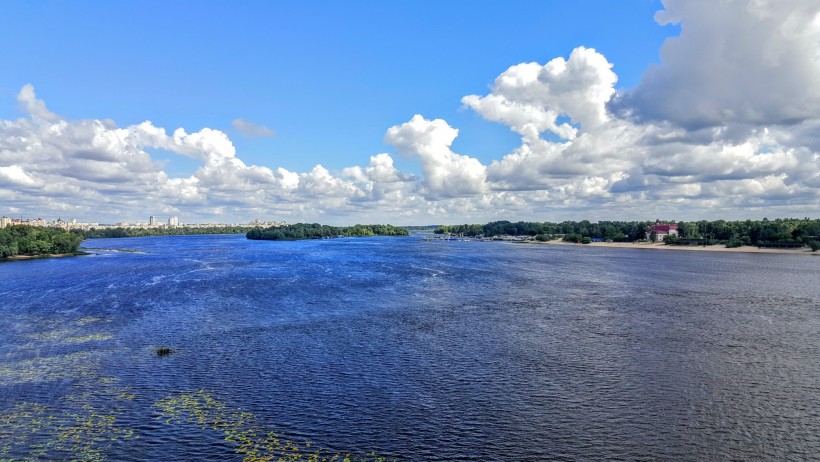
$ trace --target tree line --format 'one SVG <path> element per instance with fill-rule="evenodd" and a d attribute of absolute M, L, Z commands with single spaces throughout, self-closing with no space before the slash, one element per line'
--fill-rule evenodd
<path fill-rule="evenodd" d="M 160 227 L 150 228 L 123 228 L 125 227 L 92 229 L 83 231 L 74 231 L 86 238 L 114 238 L 137 237 L 177 235 L 223 234 L 238 234 L 245 233 L 248 228 L 244 226 L 220 226 L 198 227 L 187 227 L 186 226 L 169 228 Z"/>
<path fill-rule="evenodd" d="M 763 243 L 808 243 L 820 241 L 820 219 L 780 219 L 770 220 L 765 218 L 761 220 L 730 221 L 724 220 L 706 221 L 666 221 L 679 227 L 680 239 L 702 239 L 712 243 L 723 243 L 731 246 L 740 245 L 757 245 Z M 601 221 L 593 223 L 587 220 L 581 221 L 566 221 L 558 223 L 546 222 L 524 222 L 496 221 L 484 225 L 470 224 L 447 226 L 441 226 L 435 229 L 434 233 L 451 233 L 486 237 L 498 235 L 528 236 L 536 236 L 543 240 L 550 240 L 560 237 L 581 240 L 585 238 L 611 240 L 615 242 L 631 242 L 645 239 L 649 227 L 656 223 L 652 221 Z"/>
<path fill-rule="evenodd" d="M 560 223 L 544 222 L 525 222 L 495 221 L 483 225 L 472 224 L 441 226 L 433 231 L 439 234 L 447 233 L 462 234 L 466 236 L 483 236 L 488 237 L 500 235 L 525 236 L 541 236 L 541 240 L 551 240 L 561 236 L 574 234 L 583 237 L 610 239 L 616 241 L 633 241 L 645 238 L 646 228 L 655 222 L 647 221 L 602 221 L 595 223 L 586 220 L 581 221 L 565 221 Z"/>
<path fill-rule="evenodd" d="M 300 223 L 286 226 L 264 228 L 258 227 L 251 229 L 246 234 L 246 238 L 254 240 L 296 240 L 340 237 L 387 236 L 408 236 L 407 229 L 390 225 L 357 225 L 349 227 L 337 227 L 313 223 L 313 224 Z"/>
<path fill-rule="evenodd" d="M 76 254 L 83 239 L 82 237 L 76 234 L 67 232 L 63 229 L 51 227 L 39 227 L 20 225 L 15 225 L 0 229 L 0 260 L 18 256 L 34 256 L 60 254 Z"/>

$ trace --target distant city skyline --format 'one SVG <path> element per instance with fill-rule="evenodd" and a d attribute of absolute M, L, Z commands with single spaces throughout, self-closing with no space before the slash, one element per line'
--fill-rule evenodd
<path fill-rule="evenodd" d="M 51 220 L 40 217 L 32 218 L 13 218 L 3 214 L 0 218 L 0 229 L 10 226 L 19 225 L 50 227 L 57 227 L 69 230 L 75 229 L 82 230 L 113 228 L 166 228 L 189 227 L 229 226 L 248 227 L 263 227 L 288 225 L 287 221 L 267 220 L 256 219 L 246 222 L 192 222 L 188 223 L 180 222 L 179 217 L 174 216 L 168 217 L 167 221 L 161 221 L 155 216 L 149 216 L 147 221 L 119 221 L 115 222 L 85 221 L 78 221 L 75 217 L 64 221 L 61 217 Z"/>
<path fill-rule="evenodd" d="M 142 221 L 154 214 L 161 225 L 173 216 L 191 223 L 245 223 L 257 218 L 330 224 L 385 223 L 400 225 L 483 223 L 500 219 L 533 221 L 749 219 L 820 216 L 820 3 L 812 0 L 707 1 L 657 0 L 550 2 L 370 2 L 355 0 L 338 4 L 311 1 L 190 6 L 149 1 L 80 5 L 39 2 L 0 3 L 0 15 L 8 20 L 0 35 L 9 44 L 0 62 L 0 217 L 70 217 L 82 222 Z"/>

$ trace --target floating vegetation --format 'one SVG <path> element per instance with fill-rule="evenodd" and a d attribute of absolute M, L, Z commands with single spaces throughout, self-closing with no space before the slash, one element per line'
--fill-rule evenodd
<path fill-rule="evenodd" d="M 19 361 L 0 363 L 0 385 L 8 385 L 25 383 L 44 382 L 73 378 L 88 378 L 96 375 L 96 361 L 99 355 L 89 351 L 82 351 L 73 353 L 29 359 Z"/>
<path fill-rule="evenodd" d="M 0 412 L 0 432 L 3 436 L 0 440 L 0 461 L 61 460 L 100 462 L 106 460 L 106 451 L 113 445 L 122 440 L 139 438 L 133 430 L 116 425 L 116 409 L 99 410 L 87 403 L 88 397 L 81 394 L 70 399 L 86 402 L 74 411 L 63 410 L 59 411 L 47 406 L 35 403 L 16 403 L 10 410 Z M 118 393 L 112 397 L 115 402 L 125 391 L 120 388 Z"/>
<path fill-rule="evenodd" d="M 66 343 L 80 343 L 97 340 L 108 340 L 112 338 L 111 334 L 101 333 L 83 334 L 80 329 L 51 326 L 47 325 L 41 325 L 40 328 L 53 329 L 23 334 L 22 336 L 35 342 Z M 81 328 L 91 324 L 103 321 L 103 317 L 87 316 L 72 322 L 77 326 Z M 36 326 L 28 325 L 23 327 L 31 330 L 35 329 Z"/>
<path fill-rule="evenodd" d="M 104 319 L 97 317 L 86 317 L 73 321 L 29 318 L 16 322 L 10 336 L 13 348 L 0 363 L 0 387 L 63 381 L 52 386 L 56 394 L 45 397 L 46 403 L 22 401 L 0 403 L 0 462 L 55 460 L 102 462 L 110 459 L 141 436 L 126 423 L 131 420 L 123 417 L 147 408 L 138 401 L 138 391 L 120 384 L 120 378 L 103 375 L 101 366 L 115 350 L 98 348 L 94 342 L 111 340 L 113 336 L 95 329 Z M 354 457 L 314 447 L 310 442 L 298 443 L 282 438 L 262 425 L 254 414 L 232 409 L 203 391 L 168 396 L 147 409 L 160 409 L 164 422 L 190 425 L 205 431 L 204 438 L 224 441 L 229 450 L 243 457 L 244 462 L 289 461 L 340 462 L 382 462 L 387 460 L 374 454 Z M 167 356 L 175 353 L 169 346 L 151 347 L 158 356 Z"/>
<path fill-rule="evenodd" d="M 166 347 L 160 347 L 156 349 L 156 355 L 162 357 L 171 355 L 174 351 L 170 348 Z"/>
<path fill-rule="evenodd" d="M 292 461 L 337 462 L 383 462 L 388 459 L 372 454 L 364 456 L 353 457 L 349 454 L 341 454 L 314 448 L 310 442 L 298 443 L 280 438 L 275 432 L 268 430 L 257 424 L 255 415 L 248 412 L 230 410 L 225 403 L 216 399 L 203 390 L 192 393 L 182 393 L 169 396 L 156 404 L 163 415 L 166 424 L 177 423 L 193 424 L 205 429 L 221 432 L 224 436 L 224 441 L 234 445 L 236 453 L 244 456 L 243 462 Z"/>
<path fill-rule="evenodd" d="M 58 330 L 43 332 L 33 333 L 29 334 L 25 334 L 25 337 L 32 340 L 44 342 L 49 341 L 56 341 L 61 340 L 67 336 L 71 334 L 77 332 L 69 329 L 61 329 L 63 330 Z"/>
<path fill-rule="evenodd" d="M 68 337 L 63 340 L 67 343 L 82 343 L 92 341 L 103 341 L 112 339 L 112 335 L 108 334 L 88 334 L 90 335 Z"/>
<path fill-rule="evenodd" d="M 11 460 L 20 460 L 8 458 L 10 454 L 17 456 L 12 450 L 19 447 L 32 448 L 38 457 L 42 451 L 40 447 L 35 441 L 40 440 L 45 433 L 44 429 L 49 429 L 53 426 L 55 417 L 46 406 L 33 403 L 16 403 L 13 408 L 0 414 L 0 426 L 4 438 L 0 438 L 0 461 Z"/>
<path fill-rule="evenodd" d="M 81 327 L 102 321 L 100 317 L 84 317 L 72 323 L 56 320 L 26 318 L 28 322 L 19 322 L 15 324 L 20 339 L 30 339 L 28 343 L 20 344 L 5 357 L 10 358 L 26 358 L 21 360 L 0 362 L 0 386 L 50 382 L 70 379 L 71 388 L 76 390 L 46 404 L 27 402 L 8 403 L 0 407 L 0 462 L 15 461 L 64 460 L 98 462 L 106 460 L 106 454 L 112 446 L 125 439 L 138 438 L 134 431 L 117 424 L 117 416 L 124 410 L 119 403 L 127 403 L 137 398 L 129 388 L 115 385 L 120 379 L 100 376 L 99 363 L 111 351 L 86 348 L 87 342 L 113 339 L 111 334 L 83 332 Z M 39 356 L 42 352 L 51 352 L 49 356 Z M 56 348 L 65 352 L 53 354 Z M 80 327 L 64 328 L 73 324 Z"/>
<path fill-rule="evenodd" d="M 80 326 L 84 326 L 93 323 L 99 322 L 103 320 L 103 318 L 94 316 L 86 316 L 75 321 L 75 325 L 76 324 Z"/>
<path fill-rule="evenodd" d="M 57 428 L 57 439 L 53 441 L 53 449 L 60 452 L 67 452 L 73 455 L 75 459 L 92 462 L 106 461 L 106 450 L 115 442 L 122 439 L 138 438 L 131 429 L 127 429 L 116 426 L 116 416 L 112 414 L 104 414 L 92 409 L 85 409 L 83 413 L 69 414 L 67 423 Z"/>

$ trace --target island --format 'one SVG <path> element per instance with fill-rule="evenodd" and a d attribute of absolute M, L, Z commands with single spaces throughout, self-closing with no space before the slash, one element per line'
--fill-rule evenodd
<path fill-rule="evenodd" d="M 13 260 L 62 256 L 71 256 L 81 254 L 79 247 L 83 239 L 82 237 L 59 228 L 14 225 L 0 229 L 0 260 Z"/>
<path fill-rule="evenodd" d="M 349 227 L 339 227 L 317 224 L 298 223 L 290 225 L 264 228 L 253 228 L 246 233 L 247 239 L 256 240 L 293 240 L 347 237 L 384 236 L 407 236 L 409 233 L 407 229 L 390 225 L 363 225 L 359 224 Z"/>
<path fill-rule="evenodd" d="M 102 228 L 92 228 L 88 230 L 79 231 L 84 238 L 117 238 L 140 237 L 163 236 L 192 235 L 227 234 L 241 234 L 247 232 L 248 226 L 232 225 L 212 225 L 210 226 L 176 226 L 130 227 Z"/>

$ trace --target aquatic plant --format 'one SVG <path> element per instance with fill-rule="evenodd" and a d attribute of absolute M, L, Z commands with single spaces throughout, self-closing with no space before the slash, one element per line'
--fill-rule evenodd
<path fill-rule="evenodd" d="M 117 408 L 108 408 L 98 409 L 90 404 L 92 395 L 98 397 L 102 393 L 107 403 L 133 399 L 133 395 L 121 387 L 113 387 L 92 393 L 80 393 L 66 397 L 66 401 L 73 402 L 75 410 L 57 409 L 42 404 L 25 402 L 15 403 L 11 409 L 0 412 L 0 426 L 3 436 L 0 440 L 0 461 L 41 460 L 63 460 L 101 462 L 107 459 L 106 452 L 113 445 L 122 440 L 139 438 L 132 429 L 122 427 L 117 424 Z"/>
<path fill-rule="evenodd" d="M 385 462 L 386 458 L 373 454 L 355 457 L 348 454 L 335 453 L 314 447 L 310 442 L 300 443 L 278 437 L 278 434 L 259 425 L 254 414 L 240 410 L 233 411 L 223 402 L 214 398 L 211 393 L 201 390 L 195 392 L 170 395 L 156 404 L 162 414 L 166 424 L 177 423 L 186 423 L 196 425 L 203 429 L 219 431 L 224 435 L 224 441 L 235 445 L 235 452 L 244 456 L 243 462 L 293 461 L 332 462 Z"/>
<path fill-rule="evenodd" d="M 3 403 L 0 407 L 0 462 L 54 460 L 101 462 L 108 460 L 111 450 L 141 436 L 117 418 L 128 412 L 139 392 L 129 387 L 121 386 L 119 378 L 101 375 L 100 365 L 112 349 L 101 349 L 94 341 L 113 340 L 113 335 L 95 330 L 90 332 L 84 326 L 105 322 L 103 318 L 85 317 L 72 322 L 26 317 L 15 321 L 16 338 L 28 343 L 18 343 L 0 364 L 0 386 L 70 379 L 70 392 L 44 403 L 27 402 Z M 166 423 L 192 424 L 221 438 L 248 462 L 283 461 L 342 462 L 382 462 L 387 459 L 373 454 L 357 457 L 316 448 L 310 442 L 299 443 L 280 437 L 260 423 L 258 418 L 250 412 L 229 409 L 228 405 L 202 390 L 194 393 L 172 394 L 155 404 Z M 44 351 L 51 351 L 55 346 L 68 352 L 46 356 L 32 356 Z M 170 347 L 154 347 L 157 356 L 166 356 L 174 352 Z"/>
<path fill-rule="evenodd" d="M 99 333 L 97 334 L 91 334 L 87 335 L 66 337 L 64 341 L 67 343 L 82 343 L 92 341 L 103 341 L 112 339 L 112 335 Z"/>
<path fill-rule="evenodd" d="M 90 324 L 99 322 L 103 320 L 103 318 L 95 316 L 86 316 L 75 321 L 75 325 L 76 324 L 80 326 L 84 326 Z"/>
<path fill-rule="evenodd" d="M 0 385 L 9 385 L 25 383 L 44 382 L 73 378 L 91 377 L 97 367 L 94 360 L 99 354 L 88 351 L 81 351 L 73 353 L 28 359 L 19 361 L 0 363 Z"/>
<path fill-rule="evenodd" d="M 32 318 L 23 316 L 16 324 L 19 339 L 29 339 L 6 355 L 7 361 L 0 362 L 0 386 L 72 379 L 74 392 L 59 397 L 58 401 L 47 404 L 28 402 L 16 402 L 0 407 L 0 462 L 10 461 L 63 460 L 100 462 L 107 459 L 106 454 L 111 446 L 125 439 L 140 438 L 133 430 L 118 424 L 116 416 L 123 412 L 119 403 L 129 402 L 136 397 L 130 388 L 118 386 L 119 378 L 100 376 L 99 361 L 112 350 L 90 349 L 86 347 L 91 341 L 101 341 L 113 338 L 109 333 L 83 332 L 82 327 L 103 321 L 98 317 L 85 317 L 70 323 L 61 320 Z M 67 346 L 71 351 L 80 346 L 82 350 L 44 356 L 31 356 L 51 349 L 56 346 Z"/>

